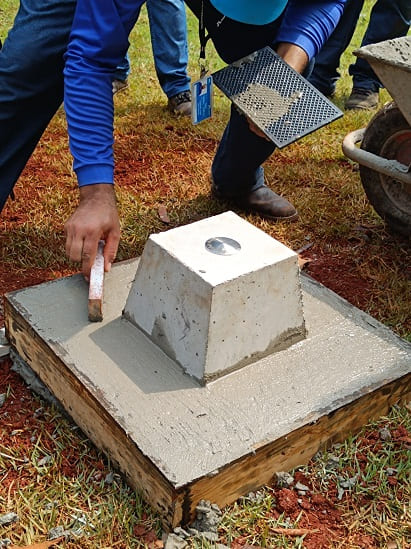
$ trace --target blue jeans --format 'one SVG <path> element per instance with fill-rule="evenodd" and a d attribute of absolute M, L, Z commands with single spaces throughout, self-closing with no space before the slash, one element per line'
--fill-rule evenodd
<path fill-rule="evenodd" d="M 123 82 L 128 78 L 131 69 L 130 64 L 129 54 L 127 53 L 122 62 L 117 66 L 116 70 L 113 75 L 113 80 L 118 80 Z"/>
<path fill-rule="evenodd" d="M 212 166 L 212 176 L 215 184 L 223 195 L 230 196 L 235 196 L 248 193 L 264 185 L 264 171 L 261 164 L 273 153 L 276 148 L 274 144 L 257 135 L 249 129 L 247 119 L 232 106 L 230 118 L 218 147 Z M 212 6 L 208 0 L 204 0 L 204 21 L 208 32 L 220 57 L 226 62 L 230 63 L 266 46 L 274 47 L 281 22 L 281 18 L 269 24 L 260 26 L 242 24 L 225 17 Z M 201 10 L 201 0 L 185 0 L 187 4 L 198 18 Z M 305 74 L 307 77 L 310 66 Z"/>
<path fill-rule="evenodd" d="M 63 55 L 67 45 L 76 3 L 75 0 L 22 0 L 14 24 L 0 51 L 0 212 L 13 187 L 49 122 L 62 102 L 63 96 Z"/>
<path fill-rule="evenodd" d="M 326 95 L 332 95 L 335 91 L 336 84 L 340 76 L 338 70 L 340 63 L 340 58 L 352 39 L 364 2 L 364 0 L 348 0 L 341 18 L 336 28 L 316 58 L 314 69 L 309 80 L 319 90 Z M 361 45 L 362 46 L 406 35 L 410 26 L 411 12 L 411 0 L 377 0 L 371 12 L 368 26 L 363 38 Z M 349 67 L 349 73 L 353 78 L 353 87 L 365 89 L 376 92 L 383 86 L 366 60 L 357 57 L 356 62 Z"/>
<path fill-rule="evenodd" d="M 169 98 L 190 89 L 190 79 L 187 73 L 188 53 L 185 5 L 183 0 L 147 0 L 146 4 L 148 13 L 152 46 L 155 68 L 159 82 L 165 94 Z M 128 55 L 118 68 L 115 75 L 116 79 L 124 81 L 130 72 L 130 65 Z"/>
<path fill-rule="evenodd" d="M 146 4 L 148 12 L 153 53 L 156 72 L 161 86 L 165 94 L 170 98 L 181 92 L 186 91 L 190 88 L 190 79 L 187 74 L 188 53 L 186 16 L 184 0 L 147 0 Z"/>

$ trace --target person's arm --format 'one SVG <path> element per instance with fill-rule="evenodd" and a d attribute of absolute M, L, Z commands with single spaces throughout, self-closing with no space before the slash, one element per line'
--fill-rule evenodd
<path fill-rule="evenodd" d="M 283 42 L 278 44 L 276 50 L 279 56 L 289 65 L 297 72 L 302 73 L 306 67 L 308 63 L 309 59 L 306 51 L 301 47 L 291 43 Z"/>
<path fill-rule="evenodd" d="M 113 184 L 114 163 L 113 158 L 113 114 L 112 75 L 128 49 L 128 36 L 138 16 L 143 0 L 78 0 L 69 44 L 65 58 L 65 107 L 68 125 L 70 148 L 74 158 L 74 166 L 80 189 L 80 200 L 78 208 L 66 224 L 66 252 L 72 261 L 82 261 L 82 271 L 87 277 L 97 252 L 98 240 L 105 239 L 105 269 L 108 270 L 115 257 L 120 237 L 119 222 Z"/>
<path fill-rule="evenodd" d="M 316 54 L 332 32 L 337 24 L 344 8 L 345 0 L 315 0 L 311 2 L 307 0 L 290 0 L 285 12 L 279 33 L 276 51 L 281 58 L 297 72 L 303 73 L 310 59 Z M 267 136 L 247 117 L 250 129 L 258 136 L 268 140 Z"/>
<path fill-rule="evenodd" d="M 277 53 L 298 72 L 303 72 L 309 60 L 316 56 L 335 28 L 342 14 L 346 0 L 290 0 L 286 8 L 277 39 Z M 304 62 L 302 52 L 305 52 L 305 64 Z"/>

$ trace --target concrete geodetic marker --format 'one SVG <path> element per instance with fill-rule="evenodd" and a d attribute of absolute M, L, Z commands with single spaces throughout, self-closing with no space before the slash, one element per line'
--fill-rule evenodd
<path fill-rule="evenodd" d="M 195 223 L 150 236 L 144 249 L 124 310 L 124 316 L 142 330 L 190 375 L 203 383 L 250 363 L 275 351 L 286 348 L 305 337 L 305 331 L 297 255 L 291 250 L 241 218 L 231 211 Z"/>

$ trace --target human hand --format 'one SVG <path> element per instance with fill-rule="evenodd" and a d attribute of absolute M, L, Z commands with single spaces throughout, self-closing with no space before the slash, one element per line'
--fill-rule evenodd
<path fill-rule="evenodd" d="M 271 141 L 270 140 L 266 134 L 254 123 L 252 119 L 247 116 L 246 115 L 247 122 L 250 130 L 259 137 L 263 138 L 267 141 Z"/>
<path fill-rule="evenodd" d="M 120 238 L 120 227 L 114 189 L 112 184 L 95 184 L 80 187 L 80 201 L 76 210 L 65 224 L 66 244 L 66 253 L 70 260 L 81 263 L 81 269 L 84 276 L 88 278 L 96 255 L 99 240 L 105 240 L 104 257 L 104 269 L 108 273 L 115 258 Z"/>

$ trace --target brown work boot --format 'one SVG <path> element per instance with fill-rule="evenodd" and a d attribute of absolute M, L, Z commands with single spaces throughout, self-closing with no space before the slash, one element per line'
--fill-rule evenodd
<path fill-rule="evenodd" d="M 351 93 L 349 97 L 345 103 L 345 110 L 362 109 L 372 109 L 377 107 L 379 98 L 379 93 L 368 89 L 362 88 L 353 88 Z"/>
<path fill-rule="evenodd" d="M 212 193 L 215 197 L 243 210 L 250 213 L 256 213 L 262 217 L 277 221 L 293 221 L 298 218 L 298 214 L 295 208 L 289 201 L 275 193 L 267 186 L 263 186 L 253 191 L 236 196 L 227 196 L 220 192 L 214 183 L 212 183 Z"/>
<path fill-rule="evenodd" d="M 191 91 L 187 90 L 176 95 L 168 99 L 168 110 L 174 114 L 185 116 L 191 116 Z"/>

